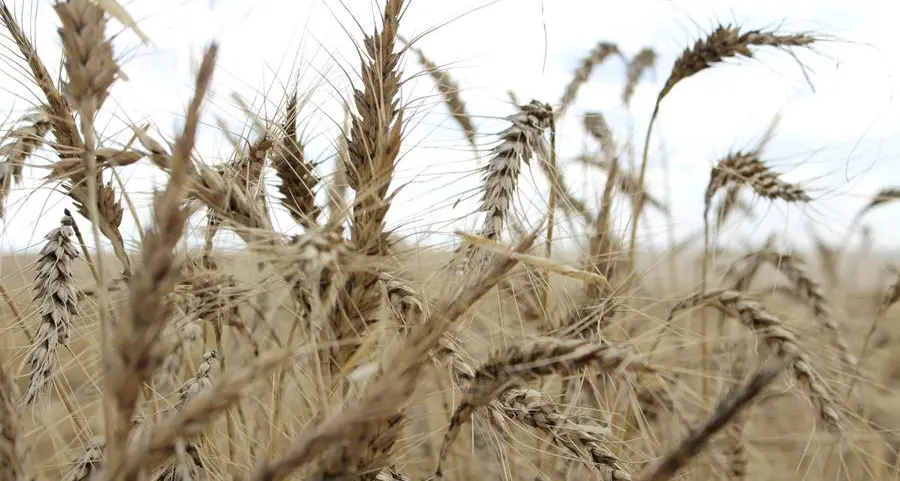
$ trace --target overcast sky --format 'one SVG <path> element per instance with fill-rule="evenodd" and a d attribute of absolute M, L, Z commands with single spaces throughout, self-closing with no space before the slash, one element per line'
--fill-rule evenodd
<path fill-rule="evenodd" d="M 650 153 L 649 188 L 657 197 L 667 197 L 665 161 L 677 236 L 684 237 L 700 227 L 703 192 L 712 164 L 731 150 L 752 148 L 777 113 L 782 114 L 779 131 L 765 152 L 766 160 L 788 180 L 802 182 L 813 194 L 814 202 L 804 208 L 754 199 L 756 220 L 729 227 L 722 241 L 742 242 L 750 235 L 761 238 L 774 231 L 801 245 L 808 225 L 838 243 L 854 213 L 880 187 L 900 184 L 897 99 L 900 52 L 895 33 L 896 2 L 813 0 L 604 1 L 590 0 L 411 0 L 400 30 L 407 39 L 424 33 L 418 45 L 456 78 L 478 127 L 484 154 L 512 110 L 505 91 L 512 90 L 525 102 L 533 98 L 556 104 L 579 61 L 600 40 L 615 42 L 627 57 L 650 45 L 659 55 L 657 67 L 641 83 L 629 112 L 619 102 L 625 72 L 622 60 L 612 59 L 595 71 L 559 129 L 558 145 L 570 181 L 581 197 L 592 203 L 602 187 L 603 176 L 575 164 L 572 157 L 597 148 L 582 132 L 580 116 L 589 111 L 603 111 L 623 143 L 633 134 L 639 150 L 655 98 L 678 54 L 718 23 L 737 23 L 745 27 L 815 32 L 828 39 L 811 50 L 799 51 L 796 59 L 782 51 L 760 51 L 756 58 L 729 62 L 682 82 L 663 102 Z M 359 67 L 354 45 L 372 27 L 379 5 L 369 0 L 133 0 L 124 4 L 153 42 L 141 47 L 135 36 L 113 21 L 109 32 L 119 34 L 114 45 L 130 81 L 117 83 L 99 121 L 105 145 L 127 142 L 126 124 L 150 121 L 157 127 L 157 138 L 171 138 L 190 95 L 193 74 L 204 46 L 213 39 L 221 43 L 221 56 L 199 146 L 205 162 L 227 161 L 233 149 L 217 122 L 236 134 L 247 135 L 247 116 L 234 106 L 232 92 L 246 99 L 263 118 L 275 118 L 285 90 L 297 82 L 309 99 L 302 111 L 309 156 L 322 161 L 322 174 L 330 175 L 343 107 Z M 402 235 L 430 233 L 430 242 L 445 241 L 454 228 L 473 228 L 477 218 L 469 216 L 476 204 L 477 162 L 427 77 L 419 76 L 404 85 L 402 95 L 409 103 L 407 138 L 395 185 L 407 184 L 393 204 L 389 219 Z M 2 244 L 17 249 L 39 244 L 45 232 L 55 226 L 68 199 L 47 189 L 33 192 L 45 170 L 29 168 L 28 190 L 15 191 L 10 199 Z M 58 66 L 59 44 L 51 1 L 10 2 L 52 70 Z M 14 120 L 39 100 L 20 64 L 7 49 L 0 71 L 0 108 Z M 147 193 L 163 179 L 147 165 L 120 170 L 146 223 Z M 884 207 L 867 217 L 880 247 L 891 248 L 900 238 L 895 221 L 899 207 Z M 660 246 L 665 244 L 665 219 L 651 215 L 642 223 L 644 235 Z M 546 193 L 546 185 L 537 170 L 522 175 L 524 193 Z M 407 79 L 421 71 L 413 56 L 403 63 Z M 135 224 L 127 213 L 123 228 L 130 241 L 136 239 Z M 279 213 L 276 220 L 280 229 L 293 230 L 289 217 Z M 560 235 L 582 235 L 563 220 Z M 530 202 L 539 209 L 547 200 L 533 197 Z M 523 199 L 518 211 L 533 213 Z"/>

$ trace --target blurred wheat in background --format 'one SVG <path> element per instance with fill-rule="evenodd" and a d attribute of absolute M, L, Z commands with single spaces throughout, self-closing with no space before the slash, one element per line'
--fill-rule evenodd
<path fill-rule="evenodd" d="M 306 87 L 295 65 L 280 88 L 257 92 L 261 101 L 217 90 L 228 45 L 211 37 L 191 67 L 191 88 L 172 134 L 149 115 L 136 118 L 118 111 L 142 80 L 128 73 L 130 57 L 152 54 L 155 32 L 116 1 L 69 0 L 12 6 L 0 0 L 0 18 L 6 31 L 5 76 L 32 95 L 5 92 L 30 107 L 4 124 L 0 208 L 6 227 L 0 298 L 3 348 L 0 358 L 0 481 L 63 480 L 533 480 L 582 479 L 887 480 L 900 478 L 897 349 L 893 306 L 900 298 L 900 272 L 875 251 L 869 215 L 900 198 L 900 189 L 889 184 L 869 193 L 840 232 L 830 226 L 826 237 L 805 226 L 829 218 L 822 202 L 843 203 L 853 196 L 787 174 L 771 148 L 784 119 L 774 111 L 767 129 L 746 133 L 754 141 L 709 160 L 701 188 L 669 182 L 663 193 L 654 177 L 667 154 L 657 147 L 671 98 L 710 70 L 751 68 L 781 56 L 813 93 L 816 79 L 804 61 L 838 39 L 823 33 L 717 22 L 670 57 L 649 46 L 633 49 L 601 35 L 583 51 L 556 97 L 531 99 L 510 88 L 504 115 L 487 118 L 467 99 L 468 87 L 422 45 L 443 31 L 409 22 L 408 9 L 431 0 L 366 1 L 373 17 L 344 22 L 355 56 L 325 55 L 344 81 L 310 67 L 317 86 Z M 591 78 L 614 63 L 622 74 L 610 99 L 635 119 L 631 130 L 578 100 L 593 89 Z M 433 155 L 440 164 L 444 148 L 465 159 L 466 172 L 408 176 L 408 164 Z M 765 231 L 759 217 L 792 209 L 805 213 L 807 222 Z M 434 135 L 456 141 L 428 145 L 424 112 L 446 119 Z M 421 183 L 452 184 L 463 177 L 470 184 L 447 197 Z M 56 37 L 32 34 L 28 18 L 52 21 Z M 343 119 L 316 103 L 322 88 L 343 111 Z M 222 105 L 231 105 L 245 128 L 235 133 Z M 671 193 L 703 205 L 686 215 Z M 28 239 L 27 224 L 51 227 Z M 428 84 L 428 99 L 409 92 Z"/>

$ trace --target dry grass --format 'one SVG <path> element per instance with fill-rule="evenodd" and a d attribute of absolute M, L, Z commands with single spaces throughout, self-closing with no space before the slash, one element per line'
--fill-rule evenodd
<path fill-rule="evenodd" d="M 645 190 L 646 146 L 640 168 L 631 143 L 610 128 L 601 112 L 586 113 L 582 126 L 599 148 L 578 158 L 606 173 L 596 203 L 576 196 L 556 163 L 555 127 L 597 67 L 612 54 L 627 58 L 612 42 L 602 41 L 583 58 L 557 107 L 534 99 L 508 116 L 491 149 L 480 152 L 476 119 L 465 108 L 463 88 L 401 35 L 407 1 L 384 0 L 374 30 L 360 39 L 358 82 L 345 96 L 348 120 L 335 144 L 337 171 L 330 179 L 305 149 L 300 117 L 304 92 L 287 92 L 275 119 L 255 119 L 257 138 L 237 147 L 231 160 L 211 167 L 195 148 L 203 107 L 208 101 L 219 47 L 212 43 L 203 56 L 179 134 L 169 143 L 159 141 L 142 125 L 122 148 L 108 148 L 95 132 L 94 117 L 109 104 L 110 87 L 120 75 L 102 8 L 87 0 L 57 3 L 65 82 L 55 81 L 5 3 L 0 16 L 44 97 L 40 108 L 7 127 L 1 147 L 0 203 L 14 187 L 38 147 L 53 151 L 48 182 L 60 182 L 80 217 L 65 213 L 36 258 L 3 256 L 3 355 L 0 359 L 0 480 L 132 481 L 313 479 L 317 480 L 504 479 L 701 480 L 900 479 L 897 395 L 900 379 L 892 313 L 900 296 L 900 281 L 861 288 L 843 281 L 848 258 L 860 272 L 884 268 L 876 258 L 817 240 L 818 261 L 777 253 L 775 238 L 743 255 L 732 253 L 707 231 L 702 258 L 672 249 L 658 258 L 636 243 L 637 219 L 647 204 L 670 216 L 670 207 Z M 457 233 L 462 245 L 455 251 L 406 245 L 386 225 L 409 121 L 402 83 L 415 74 L 410 52 L 417 55 L 477 157 L 485 156 L 478 231 Z M 712 169 L 705 197 L 707 215 L 718 192 L 726 191 L 715 212 L 717 235 L 725 222 L 749 222 L 753 211 L 743 194 L 762 202 L 816 203 L 804 184 L 785 182 L 762 161 L 760 148 L 727 156 Z M 751 56 L 753 47 L 806 47 L 816 38 L 719 27 L 680 56 L 658 95 L 653 116 L 676 85 L 730 57 Z M 142 161 L 166 177 L 136 249 L 129 248 L 120 230 L 129 193 L 112 186 L 115 169 Z M 551 187 L 542 222 L 523 228 L 515 216 L 520 176 L 538 167 Z M 556 210 L 583 223 L 586 248 L 576 266 L 551 257 Z M 621 100 L 626 106 L 658 55 L 648 47 L 628 59 Z M 278 179 L 279 202 L 294 223 L 295 236 L 275 229 L 264 175 L 271 170 Z M 631 236 L 614 230 L 616 192 L 631 202 Z M 204 249 L 183 248 L 195 213 L 208 219 Z M 226 228 L 246 243 L 241 251 L 219 250 L 211 239 Z M 884 189 L 858 215 L 897 199 L 896 189 Z M 112 244 L 112 256 L 87 246 L 87 228 L 95 246 L 102 235 Z M 713 251 L 728 257 L 725 275 L 713 275 Z M 718 319 L 707 319 L 705 306 L 717 309 Z"/>

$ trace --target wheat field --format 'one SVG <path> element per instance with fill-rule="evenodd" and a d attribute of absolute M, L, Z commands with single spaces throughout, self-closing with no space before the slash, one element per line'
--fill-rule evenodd
<path fill-rule="evenodd" d="M 197 141 L 222 51 L 212 38 L 193 72 L 193 89 L 175 136 L 167 139 L 156 125 L 137 123 L 114 139 L 97 123 L 98 113 L 115 108 L 111 87 L 126 78 L 109 26 L 115 21 L 142 39 L 140 27 L 116 1 L 68 0 L 52 4 L 58 38 L 32 39 L 8 4 L 0 0 L 0 17 L 26 81 L 42 96 L 33 111 L 4 125 L 0 211 L 6 221 L 19 213 L 8 200 L 29 187 L 24 174 L 40 171 L 42 188 L 52 185 L 66 200 L 42 211 L 55 222 L 35 246 L 36 253 L 7 252 L 0 263 L 3 352 L 0 358 L 0 480 L 462 480 L 888 480 L 900 477 L 900 419 L 897 415 L 900 353 L 894 347 L 900 272 L 868 244 L 850 244 L 868 214 L 900 198 L 897 187 L 874 192 L 840 239 L 809 235 L 815 248 L 803 252 L 776 232 L 762 244 L 734 245 L 722 241 L 725 226 L 750 222 L 762 206 L 815 205 L 817 195 L 802 182 L 786 181 L 765 152 L 778 122 L 751 148 L 733 151 L 714 163 L 703 199 L 702 230 L 679 242 L 670 235 L 665 249 L 641 241 L 648 211 L 673 219 L 668 199 L 646 187 L 656 119 L 673 91 L 726 62 L 738 65 L 764 51 L 792 55 L 828 39 L 817 34 L 719 24 L 687 46 L 668 71 L 651 47 L 628 53 L 607 39 L 588 49 L 558 99 L 510 99 L 511 111 L 499 132 L 484 132 L 465 101 L 466 89 L 407 33 L 404 11 L 413 0 L 378 0 L 375 27 L 359 38 L 354 87 L 339 94 L 347 108 L 330 169 L 306 151 L 302 91 L 286 92 L 277 112 L 248 112 L 253 133 L 226 162 L 208 162 Z M 413 110 L 402 88 L 414 76 L 432 81 L 441 101 L 434 105 L 480 162 L 471 229 L 450 229 L 453 246 L 419 244 L 387 220 L 395 202 Z M 577 159 L 562 158 L 557 129 L 596 70 L 613 58 L 627 63 L 620 102 L 627 107 L 651 68 L 665 75 L 646 128 L 635 141 L 612 127 L 599 110 L 578 118 L 593 146 Z M 147 204 L 137 203 L 117 175 L 134 164 L 152 168 L 164 179 Z M 575 189 L 563 166 L 572 161 L 590 165 L 603 179 L 588 196 Z M 34 47 L 53 40 L 63 47 L 59 70 Z M 547 188 L 536 193 L 521 189 L 525 176 L 542 178 Z M 291 233 L 272 220 L 274 210 L 290 217 Z M 583 239 L 569 243 L 570 224 L 579 224 Z M 133 237 L 124 229 L 123 218 L 143 228 Z M 522 214 L 522 196 L 542 209 Z M 238 239 L 236 248 L 216 243 L 225 234 Z"/>

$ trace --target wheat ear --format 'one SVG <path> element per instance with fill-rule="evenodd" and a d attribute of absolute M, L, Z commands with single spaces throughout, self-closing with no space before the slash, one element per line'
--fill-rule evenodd
<path fill-rule="evenodd" d="M 35 403 L 50 381 L 55 364 L 56 350 L 68 342 L 76 309 L 76 283 L 71 270 L 72 260 L 79 256 L 71 239 L 73 219 L 69 215 L 64 215 L 59 226 L 46 235 L 46 243 L 39 254 L 34 285 L 35 300 L 38 304 L 38 314 L 41 320 L 35 344 L 29 353 L 26 361 L 30 371 L 29 385 L 25 398 L 27 404 Z"/>
<path fill-rule="evenodd" d="M 401 147 L 404 109 L 398 106 L 400 80 L 399 65 L 403 53 L 394 51 L 404 4 L 404 0 L 386 0 L 380 30 L 363 38 L 364 53 L 361 57 L 361 76 L 363 80 L 363 90 L 354 90 L 354 99 L 358 114 L 353 116 L 347 145 L 349 154 L 346 166 L 346 182 L 354 192 L 350 233 L 351 240 L 361 254 L 371 256 L 384 256 L 390 252 L 385 228 L 385 217 L 391 205 L 388 189 L 392 180 L 396 161 Z M 349 276 L 345 289 L 340 292 L 339 307 L 333 315 L 333 323 L 338 339 L 344 342 L 357 338 L 374 322 L 381 305 L 381 296 L 377 284 L 379 276 L 368 272 L 355 272 Z M 358 346 L 358 341 L 352 341 L 336 350 L 331 371 L 338 372 L 351 357 Z"/>
<path fill-rule="evenodd" d="M 477 131 L 471 117 L 467 112 L 466 105 L 460 94 L 460 89 L 457 83 L 446 70 L 441 68 L 427 57 L 420 48 L 414 48 L 413 50 L 428 74 L 433 80 L 445 103 L 449 108 L 453 118 L 462 129 L 466 139 L 476 153 L 477 147 L 476 139 Z"/>
<path fill-rule="evenodd" d="M 87 481 L 93 479 L 94 473 L 98 471 L 103 462 L 103 456 L 105 448 L 105 439 L 102 437 L 96 437 L 88 440 L 83 450 L 73 461 L 73 467 L 67 476 L 63 478 L 66 481 Z"/>
<path fill-rule="evenodd" d="M 0 146 L 0 156 L 4 159 L 0 165 L 0 206 L 0 218 L 4 215 L 4 205 L 12 186 L 13 180 L 19 185 L 22 181 L 22 172 L 26 161 L 41 144 L 50 127 L 50 118 L 43 110 L 39 110 L 23 117 L 19 122 L 24 124 L 8 133 L 5 140 L 11 140 Z"/>
<path fill-rule="evenodd" d="M 315 172 L 315 167 L 306 158 L 297 127 L 298 119 L 298 100 L 296 93 L 288 98 L 285 115 L 282 127 L 284 134 L 272 163 L 281 181 L 279 188 L 282 195 L 282 203 L 297 223 L 306 227 L 315 225 L 320 211 L 315 198 L 315 189 L 320 181 Z"/>
<path fill-rule="evenodd" d="M 620 54 L 618 47 L 614 44 L 605 41 L 601 41 L 583 58 L 572 79 L 565 88 L 560 104 L 556 114 L 557 118 L 561 118 L 570 105 L 573 103 L 580 89 L 588 80 L 593 70 L 603 63 L 610 56 L 616 54 Z"/>
<path fill-rule="evenodd" d="M 648 364 L 641 358 L 607 343 L 593 344 L 582 340 L 566 341 L 551 338 L 527 345 L 509 348 L 496 354 L 476 370 L 463 399 L 453 413 L 441 447 L 439 459 L 444 460 L 464 424 L 468 422 L 475 410 L 483 406 L 519 382 L 525 382 L 555 373 L 564 374 L 573 373 L 587 366 L 593 366 L 604 373 L 625 372 L 656 373 L 655 369 Z M 440 463 L 435 471 L 440 476 L 441 470 Z"/>
<path fill-rule="evenodd" d="M 128 316 L 127 322 L 119 323 L 115 359 L 111 360 L 108 380 L 115 405 L 116 418 L 108 421 L 113 423 L 112 438 L 106 445 L 116 447 L 107 453 L 110 477 L 118 480 L 126 463 L 124 448 L 131 429 L 130 420 L 138 402 L 143 383 L 150 380 L 166 355 L 159 342 L 171 310 L 168 297 L 177 283 L 181 269 L 173 250 L 182 235 L 189 212 L 182 204 L 186 195 L 192 151 L 195 141 L 201 106 L 212 77 L 218 47 L 213 43 L 205 52 L 196 81 L 194 97 L 188 108 L 183 131 L 176 141 L 170 163 L 170 177 L 165 191 L 156 195 L 154 201 L 154 228 L 145 235 L 141 248 L 144 268 L 129 279 Z"/>
<path fill-rule="evenodd" d="M 767 261 L 773 265 L 792 282 L 795 293 L 809 306 L 814 317 L 830 334 L 834 345 L 838 352 L 839 358 L 846 368 L 851 369 L 857 364 L 857 360 L 850 352 L 850 348 L 839 327 L 833 318 L 830 307 L 821 286 L 807 271 L 801 260 L 795 256 L 779 254 L 770 251 L 763 254 Z"/>
<path fill-rule="evenodd" d="M 644 48 L 629 61 L 626 76 L 626 84 L 622 92 L 621 100 L 625 106 L 629 106 L 633 97 L 636 88 L 641 78 L 647 70 L 651 69 L 656 61 L 657 56 L 654 50 L 650 48 Z"/>
<path fill-rule="evenodd" d="M 867 213 L 873 209 L 882 205 L 900 200 L 900 187 L 887 187 L 878 191 L 869 202 L 860 209 L 854 217 L 853 222 L 855 224 Z"/>
<path fill-rule="evenodd" d="M 176 443 L 176 456 L 164 470 L 155 477 L 156 481 L 196 480 L 206 477 L 205 473 L 206 469 L 200 454 L 199 443 L 194 441 L 187 442 L 179 439 Z M 204 353 L 195 375 L 186 381 L 179 390 L 177 402 L 174 409 L 179 410 L 197 394 L 209 388 L 212 384 L 209 375 L 217 357 L 217 351 L 211 350 Z"/>
<path fill-rule="evenodd" d="M 669 321 L 676 314 L 686 309 L 708 305 L 731 317 L 738 319 L 742 324 L 753 331 L 782 359 L 790 360 L 794 376 L 807 390 L 811 401 L 818 411 L 819 418 L 829 430 L 837 434 L 843 430 L 836 406 L 823 381 L 813 368 L 808 357 L 803 351 L 794 334 L 779 319 L 767 312 L 757 302 L 746 299 L 742 293 L 726 290 L 714 290 L 695 294 L 677 303 L 670 312 Z"/>
<path fill-rule="evenodd" d="M 620 467 L 618 459 L 602 445 L 602 440 L 595 432 L 597 427 L 581 425 L 570 420 L 553 406 L 545 394 L 537 390 L 516 388 L 507 391 L 491 406 L 498 409 L 506 416 L 528 425 L 549 435 L 556 445 L 571 452 L 580 459 L 587 458 L 589 467 L 596 469 L 611 481 L 627 481 L 631 479 L 630 475 Z"/>
<path fill-rule="evenodd" d="M 739 56 L 753 57 L 752 47 L 766 47 L 783 48 L 808 46 L 817 40 L 814 37 L 802 34 L 786 35 L 757 30 L 742 32 L 739 27 L 728 25 L 719 25 L 716 29 L 704 38 L 697 40 L 692 48 L 686 49 L 673 65 L 672 69 L 663 87 L 657 97 L 645 136 L 642 159 L 638 179 L 638 185 L 644 185 L 648 161 L 650 141 L 654 124 L 659 112 L 661 102 L 679 82 L 707 69 L 727 58 Z M 634 272 L 639 220 L 638 215 L 643 208 L 644 194 L 639 192 L 633 209 L 630 244 L 629 249 L 629 272 Z"/>

